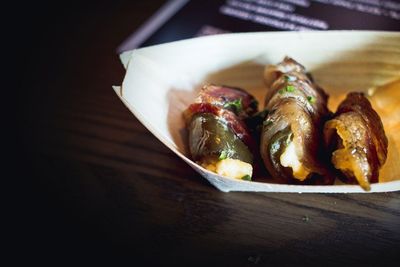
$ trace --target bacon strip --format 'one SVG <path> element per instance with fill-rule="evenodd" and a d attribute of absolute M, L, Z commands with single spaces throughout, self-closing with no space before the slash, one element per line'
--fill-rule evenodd
<path fill-rule="evenodd" d="M 324 91 L 315 84 L 307 74 L 304 67 L 293 59 L 286 57 L 281 63 L 267 67 L 264 74 L 265 82 L 269 88 L 265 100 L 266 109 L 270 112 L 264 120 L 261 138 L 260 151 L 266 167 L 270 174 L 275 178 L 288 183 L 304 182 L 313 178 L 313 176 L 319 176 L 319 183 L 333 183 L 323 159 L 322 146 L 322 126 L 330 114 L 327 105 L 328 96 Z M 294 152 L 300 164 L 297 170 L 284 167 L 281 162 L 281 156 L 285 151 L 288 142 L 293 142 L 294 146 Z M 287 139 L 287 143 L 281 143 L 271 144 L 285 137 Z M 276 149 L 277 145 L 281 148 Z M 282 136 L 283 133 L 287 136 Z"/>
<path fill-rule="evenodd" d="M 243 119 L 248 117 L 256 112 L 257 112 L 257 102 L 254 97 L 243 90 L 239 88 L 224 86 L 210 85 L 206 85 L 201 88 L 198 98 L 197 96 L 195 103 L 191 104 L 184 112 L 184 116 L 187 126 L 195 113 L 211 113 L 224 120 L 228 126 L 245 144 L 251 148 L 255 148 L 255 142 L 251 136 L 248 128 L 244 122 Z M 241 107 L 237 114 L 233 111 L 227 108 L 226 109 L 226 104 L 235 101 L 240 101 L 240 105 Z"/>
<path fill-rule="evenodd" d="M 200 91 L 199 95 L 195 102 L 198 103 L 208 103 L 224 109 L 225 104 L 235 101 L 240 100 L 241 109 L 237 115 L 242 119 L 246 118 L 252 115 L 257 112 L 257 102 L 254 97 L 242 89 L 240 88 L 224 86 L 219 86 L 211 84 L 202 87 Z"/>
<path fill-rule="evenodd" d="M 370 183 L 378 182 L 379 172 L 380 167 L 385 163 L 387 156 L 388 141 L 384 131 L 383 125 L 379 116 L 373 109 L 367 98 L 361 93 L 349 93 L 346 98 L 340 105 L 333 119 L 327 122 L 324 128 L 324 138 L 329 150 L 332 152 L 332 164 L 340 171 L 342 179 L 349 183 L 353 183 L 358 182 L 363 189 L 370 190 Z"/>

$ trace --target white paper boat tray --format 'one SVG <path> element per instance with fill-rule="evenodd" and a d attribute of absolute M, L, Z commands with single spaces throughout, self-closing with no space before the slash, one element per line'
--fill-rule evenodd
<path fill-rule="evenodd" d="M 181 112 L 192 103 L 201 85 L 205 83 L 223 84 L 245 88 L 261 102 L 266 93 L 262 75 L 265 64 L 277 64 L 287 55 L 297 60 L 311 72 L 316 81 L 320 85 L 331 95 L 352 91 L 366 90 L 400 78 L 400 33 L 367 31 L 325 31 L 323 32 L 273 32 L 228 34 L 196 38 L 129 51 L 121 54 L 121 59 L 126 69 L 126 75 L 121 86 L 115 86 L 114 90 L 122 101 L 144 126 L 169 148 L 218 189 L 225 192 L 235 191 L 283 192 L 306 193 L 346 193 L 365 192 L 359 185 L 338 185 L 324 186 L 276 184 L 237 180 L 219 176 L 201 167 L 191 160 L 187 151 L 184 123 Z M 371 192 L 383 192 L 400 190 L 400 179 L 371 185 Z M 388 147 L 398 153 L 398 146 Z"/>

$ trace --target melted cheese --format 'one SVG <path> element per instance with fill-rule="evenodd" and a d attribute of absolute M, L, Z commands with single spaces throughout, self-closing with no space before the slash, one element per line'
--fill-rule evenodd
<path fill-rule="evenodd" d="M 241 179 L 245 176 L 252 176 L 253 169 L 251 164 L 235 159 L 231 159 L 227 158 L 229 159 L 220 160 L 216 162 L 206 163 L 208 164 L 202 164 L 205 168 L 222 176 L 223 176 L 236 179 Z"/>
<path fill-rule="evenodd" d="M 295 146 L 294 142 L 290 142 L 283 153 L 281 154 L 280 159 L 281 165 L 285 167 L 289 167 L 292 169 L 294 178 L 299 179 L 297 180 L 304 181 L 307 177 L 309 173 L 309 172 L 303 165 L 300 161 L 296 152 Z"/>

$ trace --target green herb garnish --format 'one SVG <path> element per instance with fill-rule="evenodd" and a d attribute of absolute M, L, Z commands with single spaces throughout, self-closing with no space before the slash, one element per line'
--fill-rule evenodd
<path fill-rule="evenodd" d="M 251 181 L 251 176 L 249 175 L 245 175 L 241 178 L 242 180 Z"/>
<path fill-rule="evenodd" d="M 288 92 L 294 92 L 296 88 L 293 86 L 291 85 L 287 85 L 289 86 L 286 86 L 285 90 Z"/>
<path fill-rule="evenodd" d="M 294 92 L 296 89 L 296 87 L 292 85 L 288 85 L 283 89 L 281 89 L 277 92 L 282 95 L 283 94 L 286 92 Z"/>
<path fill-rule="evenodd" d="M 241 113 L 242 111 L 242 99 L 238 99 L 225 103 L 223 107 L 225 108 L 230 109 L 237 114 Z"/>
<path fill-rule="evenodd" d="M 308 102 L 312 104 L 316 102 L 316 98 L 312 96 L 307 96 L 307 98 Z"/>
<path fill-rule="evenodd" d="M 223 150 L 220 154 L 219 158 L 217 159 L 222 160 L 227 159 L 228 155 L 227 151 Z"/>

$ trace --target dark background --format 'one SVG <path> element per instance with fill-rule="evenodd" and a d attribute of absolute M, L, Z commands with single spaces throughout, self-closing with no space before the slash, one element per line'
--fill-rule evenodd
<path fill-rule="evenodd" d="M 5 214 L 1 217 L 8 224 L 4 229 L 6 247 L 5 254 L 16 263 L 24 262 L 50 265 L 107 263 L 114 265 L 123 261 L 132 266 L 170 265 L 199 266 L 307 265 L 376 265 L 384 263 L 396 266 L 400 258 L 400 193 L 362 195 L 322 194 L 303 195 L 252 193 L 223 193 L 216 190 L 151 135 L 123 105 L 112 91 L 111 85 L 122 83 L 124 71 L 115 52 L 117 46 L 159 8 L 163 1 L 95 1 L 79 3 L 65 1 L 53 3 L 39 2 L 34 3 L 18 2 L 8 9 L 9 13 L 4 22 L 5 30 L 3 42 L 7 81 L 3 101 L 4 167 L 3 182 Z"/>
<path fill-rule="evenodd" d="M 97 172 L 103 172 L 111 181 L 113 175 L 107 166 L 91 162 L 81 163 L 79 159 L 71 158 L 72 154 L 79 156 L 90 154 L 89 148 L 95 149 L 97 144 L 89 147 L 78 147 L 85 142 L 79 134 L 71 133 L 71 129 L 79 130 L 85 128 L 81 115 L 87 113 L 89 104 L 97 107 L 93 114 L 105 114 L 111 122 L 109 113 L 122 113 L 124 123 L 129 124 L 133 121 L 135 126 L 145 130 L 119 101 L 111 89 L 112 85 L 121 83 L 124 71 L 116 52 L 117 46 L 159 8 L 165 1 L 20 1 L 6 6 L 4 20 L 5 32 L 3 42 L 6 73 L 3 77 L 10 82 L 3 90 L 5 94 L 2 107 L 4 116 L 3 125 L 5 168 L 3 172 L 6 214 L 3 218 L 8 224 L 5 230 L 7 253 L 14 262 L 31 262 L 57 264 L 85 259 L 93 263 L 108 259 L 118 254 L 130 258 L 134 264 L 142 261 L 137 259 L 141 254 L 135 249 L 145 250 L 150 241 L 143 238 L 131 242 L 134 231 L 125 235 L 122 224 L 135 229 L 137 222 L 127 222 L 117 214 L 125 212 L 116 199 L 120 193 L 110 184 L 94 181 Z M 99 122 L 88 118 L 87 124 L 96 128 L 93 132 L 104 133 Z M 114 186 L 129 192 L 125 185 L 118 185 L 118 180 Z M 146 132 L 153 142 L 158 142 Z M 71 105 L 80 109 L 74 111 Z M 91 97 L 99 93 L 101 97 Z M 122 203 L 134 201 L 128 199 Z"/>

